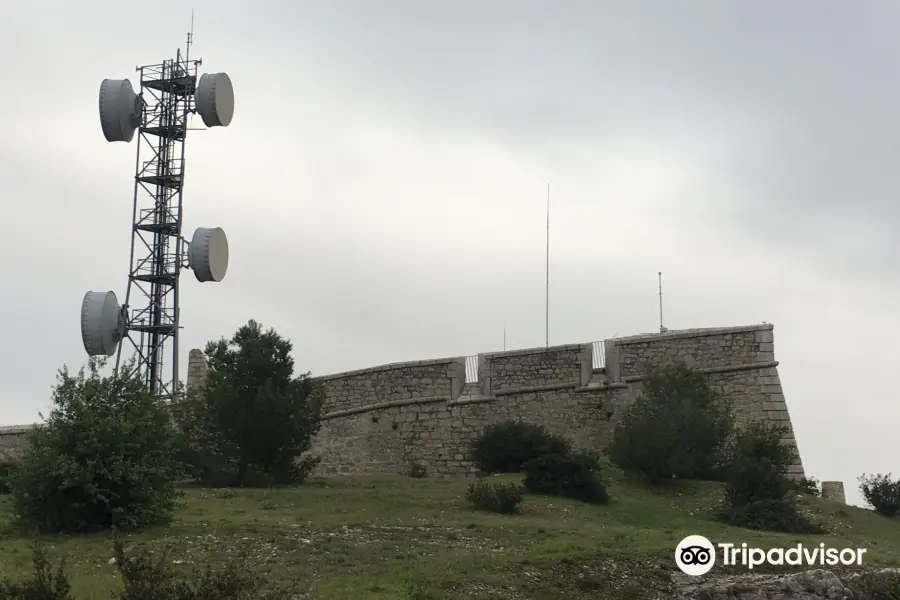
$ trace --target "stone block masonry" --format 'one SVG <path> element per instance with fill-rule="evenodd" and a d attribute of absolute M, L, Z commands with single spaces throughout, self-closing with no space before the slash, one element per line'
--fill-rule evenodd
<path fill-rule="evenodd" d="M 488 424 L 511 420 L 534 421 L 571 440 L 576 448 L 597 449 L 607 446 L 615 426 L 640 389 L 648 367 L 678 360 L 707 374 L 712 385 L 732 402 L 740 425 L 755 420 L 775 421 L 787 428 L 785 442 L 795 449 L 797 458 L 790 471 L 795 478 L 804 474 L 774 356 L 772 325 L 764 324 L 754 326 L 676 331 L 605 340 L 606 367 L 594 369 L 592 344 L 579 344 L 477 355 L 478 381 L 465 384 L 465 357 L 394 364 L 323 377 L 326 418 L 311 450 L 322 457 L 322 473 L 404 473 L 414 463 L 422 464 L 432 474 L 456 474 L 474 470 L 466 455 L 470 443 Z"/>
<path fill-rule="evenodd" d="M 33 425 L 21 425 L 19 426 L 0 426 L 0 462 L 7 461 L 16 458 L 22 451 L 25 447 L 25 435 L 27 431 L 33 427 Z"/>
<path fill-rule="evenodd" d="M 205 379 L 208 369 L 208 364 L 203 352 L 198 349 L 192 349 L 189 353 L 187 382 L 185 386 L 188 392 L 198 392 Z"/>
<path fill-rule="evenodd" d="M 846 501 L 843 482 L 837 481 L 823 481 L 821 484 L 821 494 L 823 498 L 842 504 L 846 504 Z"/>
<path fill-rule="evenodd" d="M 773 325 L 765 324 L 751 326 L 677 331 L 604 340 L 605 366 L 594 369 L 592 343 L 482 354 L 477 356 L 478 380 L 466 382 L 466 357 L 458 357 L 393 364 L 320 377 L 325 397 L 325 419 L 311 451 L 323 458 L 319 468 L 322 473 L 404 473 L 416 462 L 433 474 L 459 474 L 474 470 L 466 455 L 470 442 L 489 424 L 513 419 L 537 423 L 569 439 L 577 449 L 603 449 L 611 439 L 613 429 L 640 390 L 645 373 L 652 366 L 679 360 L 707 375 L 712 386 L 732 402 L 740 425 L 758 419 L 779 423 L 787 429 L 785 443 L 798 450 L 774 355 Z M 205 360 L 199 350 L 190 352 L 188 387 L 195 390 L 205 375 Z M 790 470 L 792 477 L 805 475 L 798 451 Z M 4 450 L 4 434 L 0 429 L 0 457 Z"/>

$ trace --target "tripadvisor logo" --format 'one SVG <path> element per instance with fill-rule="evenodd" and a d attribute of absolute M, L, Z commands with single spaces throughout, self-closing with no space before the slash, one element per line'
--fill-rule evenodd
<path fill-rule="evenodd" d="M 676 548 L 675 555 L 675 561 L 680 570 L 689 576 L 701 576 L 710 571 L 715 564 L 716 558 L 715 547 L 707 538 L 697 535 L 690 535 L 683 539 Z"/>
<path fill-rule="evenodd" d="M 765 564 L 773 565 L 810 566 L 862 565 L 862 558 L 867 549 L 862 548 L 826 548 L 824 542 L 812 547 L 805 547 L 801 544 L 786 548 L 773 548 L 765 550 L 744 544 L 724 543 L 714 544 L 704 536 L 690 535 L 682 540 L 675 549 L 675 563 L 681 571 L 690 576 L 700 576 L 709 572 L 716 563 L 718 548 L 722 566 L 742 566 L 750 570 Z"/>

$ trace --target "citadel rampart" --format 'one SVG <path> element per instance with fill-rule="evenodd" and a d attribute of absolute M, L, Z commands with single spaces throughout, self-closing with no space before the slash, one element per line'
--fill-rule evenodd
<path fill-rule="evenodd" d="M 797 448 L 774 356 L 772 324 L 739 327 L 675 331 L 613 339 L 599 342 L 392 364 L 320 377 L 325 393 L 325 419 L 311 451 L 322 457 L 321 473 L 405 473 L 414 462 L 425 466 L 430 474 L 468 473 L 472 468 L 465 455 L 469 444 L 485 425 L 511 419 L 539 423 L 569 439 L 578 448 L 599 449 L 609 442 L 612 430 L 640 389 L 648 366 L 678 360 L 707 374 L 711 384 L 732 402 L 740 424 L 755 420 L 777 421 L 788 428 L 787 442 Z M 23 428 L 0 428 L 0 457 L 19 454 Z M 205 360 L 199 351 L 191 351 L 188 386 L 197 385 L 205 370 Z M 795 477 L 803 476 L 803 465 L 799 458 L 790 471 Z"/>
<path fill-rule="evenodd" d="M 571 440 L 576 447 L 589 449 L 603 448 L 611 438 L 612 429 L 641 388 L 644 375 L 649 366 L 677 360 L 706 373 L 714 388 L 724 393 L 733 404 L 740 424 L 755 420 L 778 421 L 790 430 L 786 442 L 797 448 L 775 361 L 772 324 L 741 327 L 676 331 L 587 343 L 395 364 L 321 377 L 325 392 L 326 417 L 312 451 L 322 457 L 321 471 L 328 473 L 405 472 L 413 462 L 424 465 L 430 473 L 452 474 L 472 470 L 465 456 L 468 445 L 487 424 L 513 419 L 539 423 Z M 797 477 L 804 475 L 800 458 L 790 471 Z"/>

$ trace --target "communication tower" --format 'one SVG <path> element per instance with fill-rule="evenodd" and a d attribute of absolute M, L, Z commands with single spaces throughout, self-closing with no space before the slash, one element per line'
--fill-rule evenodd
<path fill-rule="evenodd" d="M 185 54 L 178 49 L 174 58 L 139 68 L 139 94 L 128 79 L 103 79 L 99 92 L 99 118 L 105 139 L 109 142 L 132 142 L 137 131 L 136 171 L 134 177 L 132 231 L 127 289 L 124 304 L 120 305 L 114 291 L 85 293 L 81 310 L 81 333 L 85 350 L 92 356 L 116 356 L 115 369 L 119 370 L 125 339 L 134 350 L 135 366 L 152 394 L 164 400 L 171 400 L 179 390 L 179 277 L 183 268 L 191 269 L 199 282 L 220 282 L 227 272 L 229 253 L 226 235 L 221 228 L 196 228 L 190 241 L 182 236 L 182 215 L 185 169 L 185 149 L 189 120 L 198 113 L 206 127 L 227 127 L 231 122 L 234 110 L 234 94 L 231 80 L 226 73 L 197 74 L 202 61 L 189 58 L 193 34 L 188 33 Z"/>

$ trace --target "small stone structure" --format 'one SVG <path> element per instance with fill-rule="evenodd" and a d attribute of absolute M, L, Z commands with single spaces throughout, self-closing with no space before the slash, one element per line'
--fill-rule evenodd
<path fill-rule="evenodd" d="M 844 486 L 843 482 L 837 481 L 823 481 L 821 484 L 821 493 L 823 498 L 842 504 L 846 504 Z"/>
<path fill-rule="evenodd" d="M 197 392 L 202 385 L 206 377 L 208 370 L 208 365 L 203 352 L 198 349 L 192 349 L 189 353 L 187 378 L 186 387 L 187 392 Z"/>
<path fill-rule="evenodd" d="M 509 420 L 536 422 L 569 439 L 575 448 L 598 449 L 609 443 L 613 429 L 640 390 L 648 367 L 678 360 L 706 374 L 713 388 L 723 393 L 733 404 L 739 423 L 761 420 L 777 422 L 787 427 L 786 443 L 797 448 L 774 354 L 772 324 L 737 327 L 672 331 L 612 339 L 599 343 L 578 344 L 398 363 L 319 377 L 325 396 L 325 419 L 314 441 L 312 452 L 321 456 L 320 473 L 406 473 L 412 463 L 420 464 L 433 474 L 469 473 L 473 467 L 466 457 L 469 444 L 488 424 Z M 201 350 L 190 351 L 187 388 L 198 389 L 208 369 Z M 4 438 L 22 436 L 12 431 L 6 437 L 0 429 L 0 453 L 16 444 Z M 790 467 L 790 475 L 798 478 L 805 475 L 798 451 L 796 463 Z"/>

